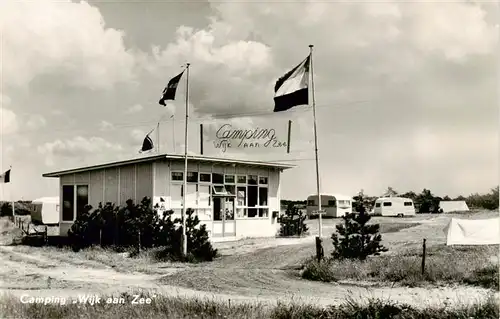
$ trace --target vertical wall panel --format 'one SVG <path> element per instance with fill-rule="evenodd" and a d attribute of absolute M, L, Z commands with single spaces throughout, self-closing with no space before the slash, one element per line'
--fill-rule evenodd
<path fill-rule="evenodd" d="M 89 193 L 89 203 L 93 208 L 97 208 L 100 202 L 104 204 L 104 170 L 94 170 L 90 172 Z"/>
<path fill-rule="evenodd" d="M 168 187 L 169 181 L 168 177 L 169 171 L 168 166 L 166 161 L 159 161 L 155 162 L 155 183 L 154 196 L 167 196 L 168 194 Z"/>
<path fill-rule="evenodd" d="M 171 170 L 174 171 L 184 171 L 184 162 L 182 161 L 176 160 L 172 160 L 170 163 Z M 188 163 L 189 165 L 189 162 Z"/>
<path fill-rule="evenodd" d="M 120 187 L 119 191 L 120 195 L 120 206 L 126 205 L 126 200 L 132 199 L 136 204 L 135 191 L 136 186 L 135 181 L 135 169 L 134 165 L 128 165 L 126 166 L 122 166 L 119 173 L 120 175 Z"/>
<path fill-rule="evenodd" d="M 118 180 L 119 177 L 118 172 L 118 168 L 109 168 L 105 169 L 105 190 L 104 194 L 105 198 L 104 203 L 110 202 L 115 204 L 118 205 L 118 187 L 119 189 Z"/>
<path fill-rule="evenodd" d="M 136 165 L 136 199 L 137 203 L 140 203 L 144 197 L 148 197 L 152 199 L 153 195 L 153 174 L 152 163 L 141 163 Z"/>
<path fill-rule="evenodd" d="M 90 171 L 86 171 L 88 172 L 75 173 L 74 176 L 75 180 L 75 184 L 79 184 L 78 183 L 82 184 L 86 184 L 90 183 Z"/>
<path fill-rule="evenodd" d="M 212 167 L 212 172 L 217 173 L 224 173 L 224 166 L 215 164 Z"/>
<path fill-rule="evenodd" d="M 62 175 L 60 178 L 61 182 L 61 185 L 67 184 L 66 185 L 70 184 L 74 184 L 75 181 L 74 174 L 70 174 L 66 175 Z"/>
<path fill-rule="evenodd" d="M 246 175 L 248 170 L 246 166 L 237 166 L 236 169 L 236 173 L 240 175 Z"/>
<path fill-rule="evenodd" d="M 236 167 L 232 165 L 228 165 L 224 167 L 225 171 L 225 174 L 235 174 L 236 172 Z"/>
<path fill-rule="evenodd" d="M 199 166 L 199 171 L 202 172 L 207 173 L 211 173 L 212 171 L 212 165 L 207 163 L 200 163 Z"/>

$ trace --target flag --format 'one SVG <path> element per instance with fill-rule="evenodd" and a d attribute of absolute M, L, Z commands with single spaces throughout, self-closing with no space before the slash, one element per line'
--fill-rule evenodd
<path fill-rule="evenodd" d="M 141 153 L 146 152 L 151 150 L 155 148 L 154 147 L 153 141 L 149 135 L 154 131 L 154 130 L 149 133 L 148 133 L 144 139 L 142 147 L 140 151 L 138 152 Z"/>
<path fill-rule="evenodd" d="M 10 175 L 11 169 L 8 170 L 4 173 L 1 175 L 0 176 L 0 183 L 9 183 L 10 181 Z"/>
<path fill-rule="evenodd" d="M 274 99 L 275 103 L 274 112 L 285 111 L 295 106 L 308 104 L 308 89 L 309 79 L 310 55 L 298 65 L 290 71 L 277 80 L 274 90 L 275 94 Z"/>
<path fill-rule="evenodd" d="M 175 96 L 177 87 L 180 80 L 184 72 L 183 70 L 182 72 L 170 80 L 167 85 L 164 89 L 162 93 L 163 94 L 161 99 L 159 100 L 159 104 L 165 106 L 166 106 L 165 100 L 175 100 Z"/>

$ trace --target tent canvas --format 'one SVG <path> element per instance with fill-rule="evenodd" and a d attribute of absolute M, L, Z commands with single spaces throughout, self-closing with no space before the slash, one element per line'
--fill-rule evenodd
<path fill-rule="evenodd" d="M 443 210 L 444 213 L 457 212 L 462 212 L 469 211 L 469 207 L 467 205 L 465 201 L 440 201 L 439 206 L 439 208 Z"/>
<path fill-rule="evenodd" d="M 447 235 L 447 245 L 487 245 L 500 244 L 500 218 L 496 218 L 475 220 L 469 220 L 452 218 L 447 226 L 444 230 Z"/>

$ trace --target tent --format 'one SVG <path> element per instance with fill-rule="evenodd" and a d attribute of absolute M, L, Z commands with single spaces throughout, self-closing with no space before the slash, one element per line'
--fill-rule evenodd
<path fill-rule="evenodd" d="M 59 197 L 43 197 L 32 201 L 33 209 L 31 215 L 31 222 L 35 224 L 41 224 L 50 225 L 59 224 L 60 219 L 59 210 Z"/>
<path fill-rule="evenodd" d="M 475 220 L 471 220 L 451 218 L 451 219 L 448 225 L 444 230 L 447 236 L 446 241 L 446 245 L 487 245 L 500 244 L 500 217 L 498 218 L 483 219 Z"/>
<path fill-rule="evenodd" d="M 440 201 L 439 206 L 440 209 L 442 209 L 443 213 L 458 212 L 462 212 L 469 211 L 469 209 L 465 201 Z"/>

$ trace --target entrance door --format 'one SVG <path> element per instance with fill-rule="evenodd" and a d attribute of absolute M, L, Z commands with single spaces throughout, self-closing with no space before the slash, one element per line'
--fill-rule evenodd
<path fill-rule="evenodd" d="M 234 198 L 226 197 L 213 197 L 214 218 L 213 223 L 213 237 L 230 237 L 236 235 L 235 229 L 234 208 Z"/>

